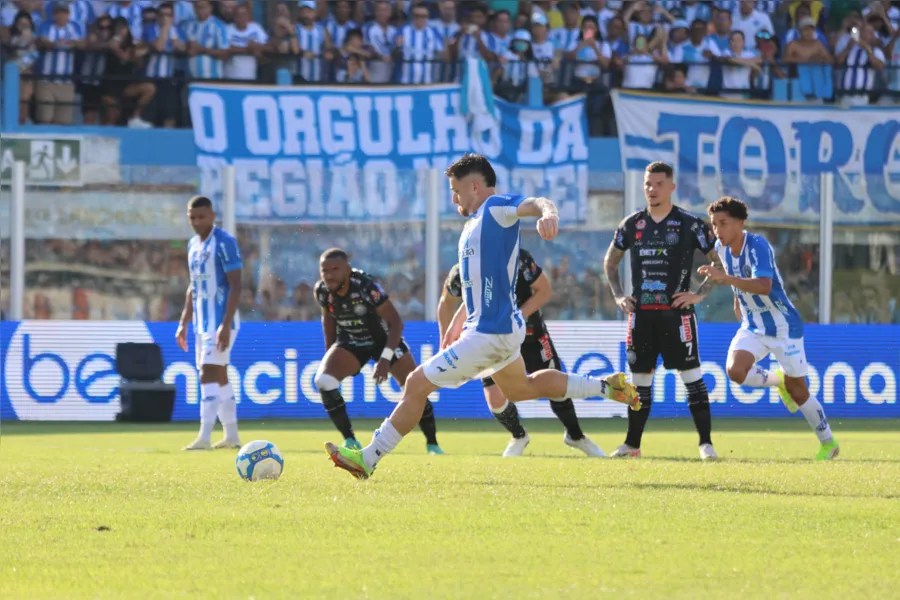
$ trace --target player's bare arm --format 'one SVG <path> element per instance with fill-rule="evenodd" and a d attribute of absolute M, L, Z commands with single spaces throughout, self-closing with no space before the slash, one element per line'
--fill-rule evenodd
<path fill-rule="evenodd" d="M 443 347 L 443 339 L 453 319 L 458 307 L 458 300 L 448 291 L 446 286 L 442 286 L 442 294 L 438 304 L 437 315 L 439 330 L 439 338 L 441 342 L 441 347 Z"/>
<path fill-rule="evenodd" d="M 393 352 L 400 344 L 404 325 L 402 319 L 390 300 L 387 300 L 376 309 L 376 314 L 386 323 L 388 328 L 385 349 Z M 390 358 L 385 358 L 383 354 L 376 366 L 374 373 L 374 380 L 379 384 L 386 380 L 390 371 Z"/>
<path fill-rule="evenodd" d="M 230 346 L 231 331 L 234 317 L 238 308 L 241 292 L 241 269 L 234 269 L 225 274 L 229 289 L 223 320 L 217 332 L 217 346 L 220 351 L 224 351 Z"/>
<path fill-rule="evenodd" d="M 736 294 L 734 297 L 734 307 L 733 305 L 735 315 L 738 321 L 742 321 L 743 317 L 740 305 L 740 302 Z"/>
<path fill-rule="evenodd" d="M 686 308 L 692 305 L 703 302 L 714 286 L 721 285 L 722 282 L 713 280 L 708 277 L 701 282 L 696 291 L 679 292 L 673 295 L 673 300 L 672 304 L 673 308 Z M 723 269 L 720 257 L 714 249 L 706 254 L 707 259 L 711 261 L 709 266 L 715 266 L 716 268 Z"/>
<path fill-rule="evenodd" d="M 185 296 L 185 302 L 178 327 L 176 333 L 176 340 L 178 345 L 183 351 L 187 352 L 188 348 L 187 343 L 187 327 L 193 316 L 193 305 L 192 286 L 189 284 Z"/>
<path fill-rule="evenodd" d="M 542 197 L 530 197 L 523 200 L 516 208 L 516 215 L 519 217 L 539 217 L 536 226 L 538 232 L 542 239 L 549 240 L 553 239 L 558 233 L 559 227 L 558 210 L 555 204 L 549 199 Z"/>
<path fill-rule="evenodd" d="M 463 327 L 467 317 L 467 313 L 465 303 L 461 303 L 454 315 L 441 341 L 441 349 L 444 349 L 459 339 L 463 329 Z"/>
<path fill-rule="evenodd" d="M 322 315 L 321 319 L 326 351 L 333 346 L 337 338 L 337 329 L 336 320 L 328 312 L 325 308 L 322 308 Z"/>
<path fill-rule="evenodd" d="M 530 286 L 533 295 L 525 301 L 520 308 L 523 316 L 526 319 L 539 310 L 550 300 L 553 290 L 550 280 L 545 273 L 542 273 Z"/>
<path fill-rule="evenodd" d="M 757 295 L 770 295 L 772 287 L 772 278 L 768 277 L 742 278 L 728 275 L 719 263 L 701 266 L 698 270 L 699 273 L 706 276 L 708 281 L 712 281 L 718 284 L 725 284 L 746 292 Z"/>
<path fill-rule="evenodd" d="M 623 288 L 619 271 L 619 265 L 625 255 L 625 251 L 618 249 L 611 243 L 604 259 L 604 271 L 608 281 L 610 289 L 619 308 L 626 313 L 634 312 L 636 302 L 634 297 L 626 297 Z"/>

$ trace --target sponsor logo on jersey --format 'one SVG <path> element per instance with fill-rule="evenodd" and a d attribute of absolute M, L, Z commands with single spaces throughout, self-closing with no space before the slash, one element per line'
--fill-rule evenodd
<path fill-rule="evenodd" d="M 492 278 L 488 277 L 485 277 L 484 282 L 484 291 L 483 295 L 484 297 L 485 307 L 489 307 L 492 300 Z"/>
<path fill-rule="evenodd" d="M 644 230 L 646 226 L 646 221 L 643 219 L 641 219 L 636 222 L 635 226 L 638 231 L 640 231 Z"/>
<path fill-rule="evenodd" d="M 648 249 L 641 249 L 638 255 L 644 257 L 655 256 L 668 256 L 668 250 L 664 248 L 652 248 Z"/>
<path fill-rule="evenodd" d="M 645 291 L 655 292 L 658 291 L 662 291 L 666 289 L 666 285 L 662 282 L 653 280 L 643 282 L 641 289 Z"/>

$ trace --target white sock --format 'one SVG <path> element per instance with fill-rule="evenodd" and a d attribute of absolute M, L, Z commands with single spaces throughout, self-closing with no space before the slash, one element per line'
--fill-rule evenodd
<path fill-rule="evenodd" d="M 382 458 L 396 448 L 403 437 L 395 428 L 389 420 L 385 419 L 380 428 L 374 432 L 372 442 L 362 450 L 364 462 L 369 469 L 373 469 Z"/>
<path fill-rule="evenodd" d="M 601 397 L 608 398 L 608 387 L 605 380 L 591 377 L 574 374 L 568 374 L 565 398 L 582 399 L 594 397 Z"/>
<path fill-rule="evenodd" d="M 210 441 L 212 431 L 215 426 L 219 403 L 219 397 L 220 385 L 217 383 L 205 383 L 201 385 L 200 414 L 201 425 L 199 435 L 200 438 L 208 442 Z"/>
<path fill-rule="evenodd" d="M 819 441 L 823 444 L 830 443 L 833 439 L 833 435 L 823 409 L 818 401 L 815 397 L 810 396 L 805 403 L 799 406 L 800 411 L 814 431 Z"/>
<path fill-rule="evenodd" d="M 510 403 L 507 399 L 502 406 L 498 408 L 491 407 L 489 404 L 489 407 L 490 411 L 494 414 L 501 414 L 506 410 Z"/>
<path fill-rule="evenodd" d="M 742 385 L 755 388 L 766 387 L 773 387 L 779 385 L 779 378 L 773 373 L 755 364 L 751 369 Z"/>
<path fill-rule="evenodd" d="M 231 383 L 227 383 L 219 389 L 219 404 L 217 413 L 219 420 L 222 424 L 226 438 L 236 442 L 239 438 L 238 433 L 236 407 L 236 401 Z"/>

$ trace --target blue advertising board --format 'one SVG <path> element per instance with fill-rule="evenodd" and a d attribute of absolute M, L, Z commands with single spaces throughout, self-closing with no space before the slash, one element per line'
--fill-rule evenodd
<path fill-rule="evenodd" d="M 118 379 L 115 373 L 115 344 L 122 342 L 155 342 L 161 345 L 165 361 L 165 380 L 178 386 L 174 420 L 198 420 L 198 381 L 193 356 L 178 349 L 174 340 L 175 324 L 134 321 L 29 321 L 0 323 L 0 343 L 3 375 L 0 396 L 0 419 L 111 421 L 119 410 Z M 317 322 L 279 322 L 275 323 L 245 323 L 240 330 L 233 351 L 229 377 L 240 394 L 239 415 L 242 419 L 326 417 L 312 379 L 324 352 L 321 328 Z M 810 368 L 810 387 L 825 407 L 830 418 L 900 418 L 896 384 L 900 369 L 899 326 L 811 325 L 806 327 L 806 346 Z M 774 390 L 744 388 L 727 381 L 725 367 L 727 349 L 737 326 L 732 324 L 700 324 L 700 350 L 715 417 L 789 417 Z M 624 345 L 625 324 L 621 322 L 554 321 L 548 324 L 565 367 L 572 372 L 599 376 L 627 368 Z M 371 364 L 342 388 L 351 416 L 381 418 L 389 414 L 401 395 L 394 381 L 375 386 Z M 431 396 L 438 418 L 489 418 L 480 382 L 471 382 L 457 389 L 439 391 Z M 689 417 L 684 388 L 676 374 L 658 370 L 654 387 L 654 417 Z M 404 335 L 418 363 L 435 353 L 438 329 L 434 323 L 407 322 Z M 599 399 L 575 400 L 581 417 L 625 416 L 625 406 Z M 518 404 L 524 417 L 552 417 L 547 400 Z"/>

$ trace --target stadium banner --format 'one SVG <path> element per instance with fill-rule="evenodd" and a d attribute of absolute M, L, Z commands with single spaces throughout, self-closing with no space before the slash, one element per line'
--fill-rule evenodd
<path fill-rule="evenodd" d="M 0 323 L 1 373 L 0 420 L 61 420 L 110 421 L 119 412 L 118 379 L 115 369 L 115 346 L 122 342 L 157 342 L 162 348 L 165 364 L 164 380 L 178 386 L 174 420 L 199 420 L 198 381 L 193 352 L 183 353 L 175 343 L 176 324 L 138 321 L 28 321 Z M 239 415 L 242 419 L 326 417 L 312 379 L 324 352 L 321 325 L 316 322 L 244 323 L 237 335 L 229 376 L 239 397 Z M 900 325 L 809 325 L 805 333 L 812 391 L 826 407 L 830 418 L 900 418 L 897 383 L 900 372 L 900 352 L 897 345 Z M 702 361 L 715 417 L 788 418 L 775 389 L 747 389 L 729 382 L 725 373 L 726 354 L 737 325 L 700 323 Z M 624 322 L 551 321 L 548 325 L 565 368 L 571 372 L 600 376 L 627 368 L 624 344 Z M 351 417 L 383 418 L 389 414 L 402 394 L 393 379 L 377 387 L 372 379 L 373 365 L 369 363 L 356 378 L 345 380 L 342 389 Z M 431 396 L 438 418 L 490 418 L 480 382 L 471 382 L 455 390 L 440 390 Z M 677 375 L 659 368 L 654 380 L 654 417 L 689 417 L 684 386 Z M 408 322 L 403 332 L 416 361 L 420 363 L 436 352 L 438 337 L 435 323 Z M 627 409 L 622 405 L 601 399 L 575 400 L 581 417 L 624 417 Z M 523 417 L 553 417 L 547 400 L 518 404 Z"/>
<path fill-rule="evenodd" d="M 495 119 L 469 120 L 460 111 L 460 85 L 385 87 L 294 87 L 192 84 L 189 101 L 201 178 L 200 192 L 214 199 L 221 197 L 223 164 L 236 166 L 237 219 L 244 222 L 283 223 L 314 222 L 423 221 L 429 169 L 444 170 L 448 164 L 470 150 L 486 155 L 496 167 L 499 191 L 550 197 L 558 203 L 562 221 L 583 222 L 588 189 L 588 143 L 583 95 L 548 107 L 532 108 L 495 99 Z M 445 179 L 439 183 L 440 213 L 456 215 Z"/>
<path fill-rule="evenodd" d="M 724 194 L 747 200 L 752 220 L 763 223 L 806 224 L 819 222 L 821 173 L 834 173 L 834 222 L 839 225 L 876 226 L 900 226 L 900 121 L 896 107 L 878 106 L 843 108 L 835 106 L 747 102 L 622 91 L 616 90 L 613 96 L 624 172 L 642 171 L 648 163 L 659 159 L 675 165 L 678 201 L 702 213 L 704 206 Z"/>

